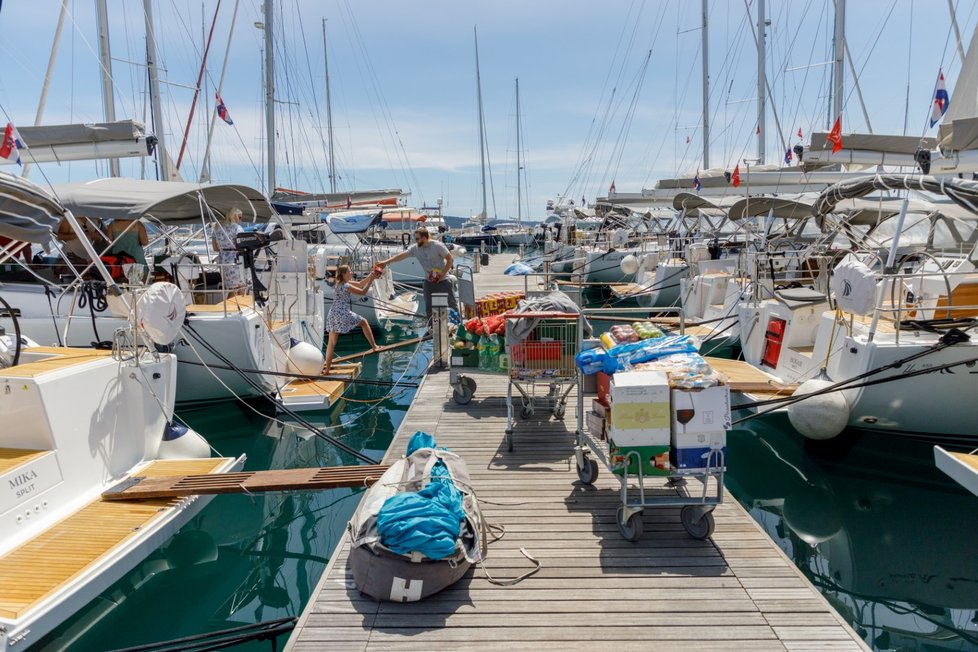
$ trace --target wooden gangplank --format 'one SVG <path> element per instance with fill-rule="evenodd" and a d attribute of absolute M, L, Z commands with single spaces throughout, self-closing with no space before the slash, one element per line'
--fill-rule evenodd
<path fill-rule="evenodd" d="M 367 350 L 339 357 L 334 358 L 333 365 L 358 359 L 371 355 L 402 348 L 420 343 L 425 338 L 414 338 L 405 340 L 389 345 L 378 347 L 372 350 Z"/>
<path fill-rule="evenodd" d="M 710 357 L 706 357 L 707 362 L 718 372 L 727 377 L 727 384 L 732 392 L 765 394 L 792 395 L 799 385 L 795 383 L 786 384 L 779 381 L 774 377 L 762 371 L 743 361 Z"/>
<path fill-rule="evenodd" d="M 136 476 L 123 481 L 101 495 L 103 500 L 112 501 L 139 500 L 204 495 L 282 491 L 316 490 L 368 486 L 376 482 L 387 469 L 389 465 L 367 465 L 347 467 L 322 467 L 229 473 L 152 477 Z"/>

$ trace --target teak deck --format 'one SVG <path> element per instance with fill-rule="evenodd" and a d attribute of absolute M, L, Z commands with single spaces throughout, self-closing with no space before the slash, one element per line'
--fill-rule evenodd
<path fill-rule="evenodd" d="M 160 515 L 163 509 L 173 504 L 172 500 L 166 499 L 131 502 L 109 502 L 98 498 L 0 557 L 0 616 L 11 619 L 18 618 L 33 606 L 99 561 L 102 556 L 121 544 Z M 210 472 L 228 461 L 226 457 L 193 460 L 153 461 L 139 473 L 145 477 Z"/>
<path fill-rule="evenodd" d="M 447 371 L 427 375 L 389 448 L 386 463 L 402 456 L 411 435 L 419 429 L 435 434 L 438 444 L 459 453 L 466 460 L 487 521 L 506 527 L 505 537 L 489 547 L 488 568 L 498 578 L 512 577 L 530 567 L 518 550 L 523 546 L 544 565 L 537 574 L 510 588 L 493 586 L 477 568 L 447 590 L 418 603 L 378 603 L 357 593 L 347 566 L 349 542 L 342 538 L 287 647 L 293 651 L 396 650 L 617 650 L 862 650 L 869 649 L 732 497 L 716 510 L 717 533 L 708 542 L 691 539 L 680 525 L 678 508 L 646 512 L 644 537 L 636 544 L 622 540 L 614 518 L 619 498 L 616 481 L 603 471 L 593 489 L 578 483 L 573 454 L 576 403 L 572 394 L 564 422 L 540 416 L 516 425 L 514 452 L 508 454 L 504 440 L 506 378 L 477 376 L 478 388 L 472 403 L 461 407 L 452 402 Z M 486 267 L 476 278 L 486 288 Z"/>

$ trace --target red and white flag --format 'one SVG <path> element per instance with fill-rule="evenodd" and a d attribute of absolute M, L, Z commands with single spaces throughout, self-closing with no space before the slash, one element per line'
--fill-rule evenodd
<path fill-rule="evenodd" d="M 12 123 L 8 122 L 4 131 L 2 141 L 0 141 L 0 158 L 22 165 L 22 162 L 19 153 L 19 149 L 26 149 L 25 143 Z"/>
<path fill-rule="evenodd" d="M 803 132 L 801 128 L 799 127 L 797 131 L 797 136 L 799 139 L 803 139 Z"/>

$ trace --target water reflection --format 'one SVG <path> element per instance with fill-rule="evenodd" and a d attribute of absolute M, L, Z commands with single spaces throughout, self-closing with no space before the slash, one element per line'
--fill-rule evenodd
<path fill-rule="evenodd" d="M 730 433 L 728 488 L 858 632 L 877 649 L 973 650 L 978 644 L 978 561 L 973 514 L 978 501 L 935 469 L 930 444 L 880 434 L 845 432 L 838 442 L 810 442 L 792 430 L 785 417 L 776 416 L 750 422 L 750 428 Z"/>
<path fill-rule="evenodd" d="M 60 649 L 97 650 L 160 641 L 293 615 L 299 615 L 315 589 L 325 565 L 357 503 L 362 489 L 338 489 L 330 491 L 217 496 L 193 521 L 59 629 L 42 641 L 36 649 Z M 357 463 L 306 428 L 287 419 L 271 418 L 267 406 L 254 408 L 227 403 L 178 414 L 225 455 L 247 454 L 246 470 L 293 468 Z M 388 386 L 357 385 L 343 402 L 327 413 L 303 415 L 313 424 L 373 458 L 381 458 L 413 395 L 413 389 L 389 396 Z M 413 347 L 372 357 L 364 363 L 363 377 L 386 380 L 417 377 L 431 355 L 426 351 L 415 357 Z M 363 343 L 351 338 L 338 354 L 364 349 Z M 269 650 L 267 643 L 254 644 L 252 649 Z"/>

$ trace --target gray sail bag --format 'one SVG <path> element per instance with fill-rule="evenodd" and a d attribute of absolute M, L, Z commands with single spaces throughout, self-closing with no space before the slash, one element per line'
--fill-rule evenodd
<path fill-rule="evenodd" d="M 356 585 L 360 592 L 379 601 L 414 602 L 440 591 L 458 581 L 472 565 L 483 561 L 486 551 L 485 526 L 465 463 L 459 456 L 449 451 L 430 448 L 422 448 L 392 465 L 378 481 L 368 490 L 348 525 L 351 549 L 348 562 Z M 465 516 L 454 554 L 444 559 L 430 559 L 419 553 L 407 556 L 396 553 L 384 546 L 377 529 L 377 515 L 387 499 L 399 492 L 421 490 L 430 482 L 432 469 L 439 460 L 444 463 L 455 486 L 463 496 L 462 505 Z"/>

